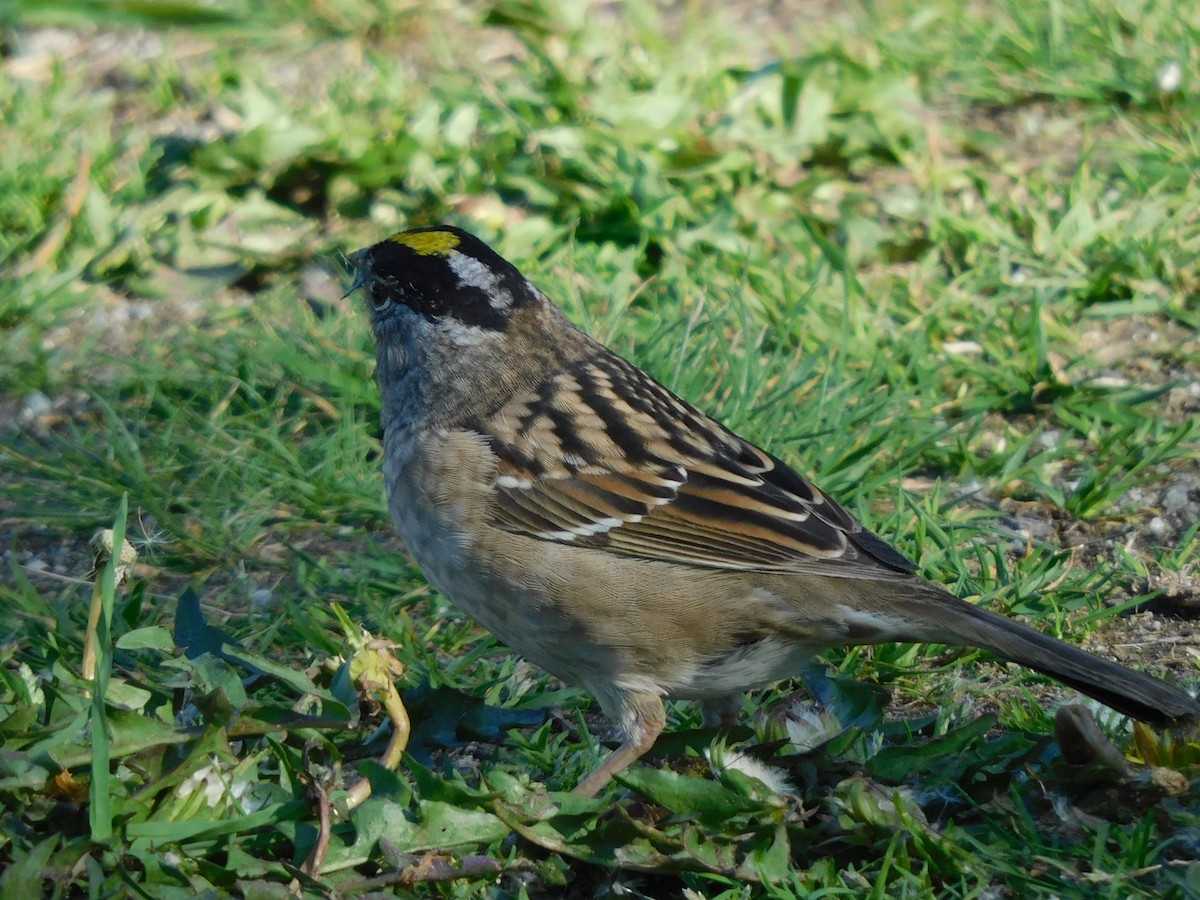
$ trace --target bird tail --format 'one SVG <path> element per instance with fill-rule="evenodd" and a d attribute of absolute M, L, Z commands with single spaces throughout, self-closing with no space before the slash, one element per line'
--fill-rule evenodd
<path fill-rule="evenodd" d="M 1200 703 L 1182 690 L 1152 676 L 1138 672 L 1055 639 L 1018 622 L 988 611 L 940 591 L 932 604 L 925 598 L 917 606 L 924 610 L 915 617 L 917 632 L 910 640 L 974 646 L 987 650 L 998 656 L 1049 676 L 1128 716 L 1156 726 L 1176 726 L 1200 721 Z"/>

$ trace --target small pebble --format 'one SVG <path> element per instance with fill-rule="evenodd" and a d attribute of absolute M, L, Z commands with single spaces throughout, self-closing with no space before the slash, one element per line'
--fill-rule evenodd
<path fill-rule="evenodd" d="M 1038 444 L 1045 448 L 1050 449 L 1058 446 L 1063 436 L 1062 430 L 1058 429 L 1050 429 L 1040 433 L 1037 439 Z"/>
<path fill-rule="evenodd" d="M 1159 516 L 1155 516 L 1150 521 L 1148 525 L 1148 530 L 1156 537 L 1163 537 L 1168 531 L 1168 526 L 1165 520 Z"/>
<path fill-rule="evenodd" d="M 275 602 L 273 591 L 269 588 L 258 588 L 250 592 L 249 598 L 252 607 L 260 610 L 269 608 L 273 606 Z"/>
<path fill-rule="evenodd" d="M 53 401 L 40 391 L 33 391 L 26 397 L 22 412 L 22 418 L 28 421 L 48 414 L 53 411 Z"/>
<path fill-rule="evenodd" d="M 1175 512 L 1180 510 L 1188 504 L 1189 500 L 1188 492 L 1186 487 L 1177 483 L 1171 487 L 1163 494 L 1162 505 L 1166 512 Z"/>
<path fill-rule="evenodd" d="M 1183 77 L 1183 69 L 1179 61 L 1171 60 L 1161 66 L 1157 74 L 1158 89 L 1165 94 L 1172 94 L 1178 91 L 1181 86 Z"/>

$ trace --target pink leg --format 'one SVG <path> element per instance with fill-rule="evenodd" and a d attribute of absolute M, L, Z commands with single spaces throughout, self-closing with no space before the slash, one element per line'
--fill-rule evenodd
<path fill-rule="evenodd" d="M 612 780 L 614 774 L 623 770 L 651 749 L 665 724 L 665 712 L 661 699 L 653 694 L 636 694 L 623 697 L 624 713 L 621 717 L 626 739 L 599 767 L 585 778 L 574 790 L 575 795 L 593 797 Z"/>

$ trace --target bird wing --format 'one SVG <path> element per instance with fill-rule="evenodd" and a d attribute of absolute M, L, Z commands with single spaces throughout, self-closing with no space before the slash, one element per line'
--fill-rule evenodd
<path fill-rule="evenodd" d="M 817 571 L 831 576 L 892 577 L 913 572 L 914 564 L 868 530 L 836 502 L 781 461 L 712 420 L 627 361 L 606 352 L 574 364 L 506 405 L 477 430 L 487 434 L 497 458 L 496 498 L 491 517 L 496 526 L 543 540 L 590 547 L 625 555 L 714 569 L 777 572 Z"/>

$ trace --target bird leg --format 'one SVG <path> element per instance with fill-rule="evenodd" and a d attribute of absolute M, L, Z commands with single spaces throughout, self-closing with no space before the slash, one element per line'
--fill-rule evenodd
<path fill-rule="evenodd" d="M 652 694 L 637 694 L 622 698 L 623 714 L 621 718 L 625 740 L 607 759 L 575 788 L 574 794 L 584 797 L 593 797 L 612 780 L 614 774 L 621 772 L 651 749 L 665 725 L 665 710 L 659 697 Z"/>
<path fill-rule="evenodd" d="M 742 711 L 742 694 L 733 694 L 725 697 L 703 700 L 701 705 L 704 726 L 719 728 L 724 731 L 731 729 L 739 722 Z"/>

